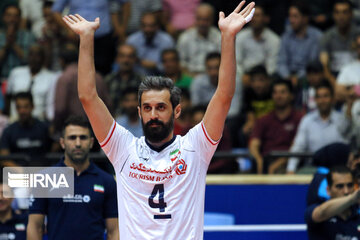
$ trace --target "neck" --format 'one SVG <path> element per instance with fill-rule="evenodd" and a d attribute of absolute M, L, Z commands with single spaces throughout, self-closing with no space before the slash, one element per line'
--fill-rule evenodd
<path fill-rule="evenodd" d="M 327 120 L 329 118 L 331 111 L 330 109 L 330 111 L 318 112 L 320 113 L 320 117 L 324 120 Z"/>
<path fill-rule="evenodd" d="M 82 164 L 76 164 L 72 161 L 65 155 L 65 157 L 64 164 L 69 167 L 73 167 L 76 172 L 77 176 L 78 176 L 89 167 L 90 163 L 89 159 L 85 159 L 87 160 Z"/>
<path fill-rule="evenodd" d="M 276 116 L 281 120 L 286 119 L 290 114 L 292 110 L 292 107 L 290 106 L 285 106 L 287 107 L 280 108 L 276 108 L 275 111 Z"/>
<path fill-rule="evenodd" d="M 308 26 L 305 26 L 303 27 L 298 31 L 295 33 L 297 37 L 303 38 L 304 36 L 305 38 L 307 27 Z"/>
<path fill-rule="evenodd" d="M 6 211 L 2 212 L 0 212 L 0 222 L 4 223 L 5 222 L 12 218 L 12 212 L 11 208 L 7 209 Z"/>
<path fill-rule="evenodd" d="M 348 33 L 350 29 L 350 25 L 347 25 L 343 27 L 339 27 L 338 30 L 340 34 L 344 36 L 348 34 L 346 33 Z"/>
<path fill-rule="evenodd" d="M 265 28 L 253 28 L 253 34 L 255 39 L 259 39 L 260 38 L 262 33 L 264 29 Z"/>

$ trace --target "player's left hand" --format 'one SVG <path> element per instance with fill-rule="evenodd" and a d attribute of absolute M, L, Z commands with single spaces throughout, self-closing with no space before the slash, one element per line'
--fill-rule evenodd
<path fill-rule="evenodd" d="M 250 22 L 254 13 L 255 9 L 254 7 L 256 3 L 252 2 L 249 4 L 240 12 L 241 8 L 245 5 L 245 1 L 241 1 L 241 2 L 229 16 L 225 17 L 225 14 L 222 12 L 219 13 L 219 17 L 218 26 L 222 33 L 228 33 L 232 35 L 236 35 L 243 27 L 246 23 Z"/>

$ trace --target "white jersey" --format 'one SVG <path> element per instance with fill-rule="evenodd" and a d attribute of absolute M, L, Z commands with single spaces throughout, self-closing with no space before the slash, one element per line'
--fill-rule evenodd
<path fill-rule="evenodd" d="M 106 139 L 100 145 L 112 163 L 116 172 L 119 219 L 120 239 L 182 239 L 203 239 L 204 200 L 205 196 L 206 175 L 209 163 L 216 149 L 218 142 L 211 140 L 206 131 L 203 123 L 199 123 L 184 136 L 178 136 L 167 146 L 159 152 L 152 149 L 145 141 L 145 137 L 137 138 L 114 121 Z"/>

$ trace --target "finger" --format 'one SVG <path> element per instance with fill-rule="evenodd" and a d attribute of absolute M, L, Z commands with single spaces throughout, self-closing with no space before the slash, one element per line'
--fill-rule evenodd
<path fill-rule="evenodd" d="M 74 15 L 81 21 L 85 20 L 81 15 L 77 14 Z"/>
<path fill-rule="evenodd" d="M 78 18 L 73 15 L 69 15 L 69 19 L 70 17 L 75 23 L 80 21 Z"/>
<path fill-rule="evenodd" d="M 219 20 L 222 19 L 226 18 L 225 17 L 225 16 L 224 12 L 220 11 L 219 14 Z"/>
<path fill-rule="evenodd" d="M 246 17 L 245 18 L 246 23 L 250 22 L 254 14 L 255 10 L 255 8 L 253 8 L 248 16 Z"/>
<path fill-rule="evenodd" d="M 68 16 L 64 16 L 63 18 L 65 22 L 69 25 L 74 24 L 74 21 Z"/>
<path fill-rule="evenodd" d="M 245 3 L 245 1 L 241 1 L 239 5 L 235 8 L 234 12 L 238 13 L 238 11 L 239 13 L 241 9 Z"/>
<path fill-rule="evenodd" d="M 247 11 L 241 11 L 244 13 L 242 13 L 244 17 L 248 16 L 251 12 L 255 5 L 255 3 L 251 2 L 253 3 L 251 3 L 246 7 L 249 7 L 245 10 Z"/>
<path fill-rule="evenodd" d="M 95 22 L 100 22 L 100 18 L 98 16 L 95 20 Z"/>
<path fill-rule="evenodd" d="M 242 15 L 244 15 L 249 8 L 250 8 L 251 4 L 251 3 L 247 5 L 240 13 Z"/>

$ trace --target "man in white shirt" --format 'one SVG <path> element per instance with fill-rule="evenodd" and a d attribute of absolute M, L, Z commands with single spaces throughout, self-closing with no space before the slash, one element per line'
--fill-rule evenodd
<path fill-rule="evenodd" d="M 203 219 L 205 184 L 206 171 L 217 144 L 222 134 L 227 113 L 230 107 L 235 87 L 236 64 L 235 59 L 235 36 L 251 18 L 254 12 L 254 3 L 250 3 L 240 12 L 246 1 L 242 1 L 236 9 L 226 19 L 222 11 L 219 15 L 219 27 L 222 33 L 222 57 L 220 69 L 218 86 L 202 121 L 192 129 L 184 137 L 174 136 L 173 129 L 174 119 L 178 118 L 181 112 L 180 99 L 180 92 L 173 84 L 172 80 L 160 77 L 149 77 L 142 82 L 139 88 L 139 105 L 138 110 L 143 126 L 145 137 L 136 138 L 125 129 L 116 123 L 96 92 L 93 52 L 94 34 L 100 23 L 98 18 L 93 22 L 88 22 L 79 15 L 65 16 L 64 20 L 73 31 L 80 35 L 79 70 L 78 89 L 79 97 L 90 121 L 97 139 L 113 165 L 116 173 L 117 181 L 119 218 L 123 219 L 119 223 L 120 239 L 203 239 Z"/>

